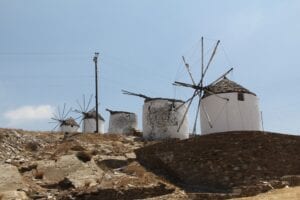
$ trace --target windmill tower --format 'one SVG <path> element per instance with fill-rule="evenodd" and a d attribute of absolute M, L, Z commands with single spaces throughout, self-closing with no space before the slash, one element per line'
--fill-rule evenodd
<path fill-rule="evenodd" d="M 172 138 L 187 139 L 189 136 L 189 129 L 187 115 L 187 108 L 183 101 L 175 99 L 163 98 L 153 98 L 146 96 L 142 94 L 138 94 L 130 92 L 123 90 L 123 94 L 136 96 L 144 98 L 143 113 L 143 137 L 147 139 L 154 140 L 158 140 Z"/>
<path fill-rule="evenodd" d="M 137 128 L 138 123 L 137 120 L 137 116 L 135 113 L 123 111 L 115 111 L 107 109 L 106 109 L 110 114 L 109 122 L 109 126 L 108 131 L 109 133 L 128 134 L 132 133 L 136 131 L 138 127 Z"/>
<path fill-rule="evenodd" d="M 92 94 L 90 97 L 87 106 L 86 103 L 84 94 L 83 96 L 83 104 L 81 105 L 78 100 L 76 101 L 79 107 L 79 109 L 76 109 L 75 112 L 81 114 L 81 118 L 80 125 L 82 122 L 82 132 L 85 133 L 92 133 L 96 132 L 96 130 L 97 123 L 96 122 L 98 118 L 98 123 L 99 131 L 100 133 L 104 133 L 104 125 L 105 121 L 103 117 L 98 113 L 98 117 L 94 108 L 92 109 L 89 108 L 92 100 Z"/>
<path fill-rule="evenodd" d="M 206 134 L 220 132 L 251 130 L 261 130 L 260 119 L 260 114 L 257 96 L 252 92 L 238 84 L 226 78 L 226 75 L 230 73 L 234 68 L 230 69 L 210 84 L 204 86 L 204 78 L 215 55 L 220 41 L 217 42 L 209 59 L 207 64 L 204 66 L 203 45 L 203 36 L 201 39 L 201 62 L 201 72 L 200 81 L 196 83 L 190 71 L 189 65 L 185 60 L 183 56 L 184 63 L 193 84 L 179 82 L 175 81 L 174 85 L 186 87 L 194 89 L 193 95 L 184 103 L 187 104 L 187 110 L 185 114 L 187 113 L 194 99 L 198 97 L 198 104 L 193 129 L 193 134 L 196 134 L 196 130 L 199 112 L 200 113 L 201 129 L 201 134 Z"/>
<path fill-rule="evenodd" d="M 79 126 L 75 120 L 71 117 L 67 118 L 72 109 L 71 107 L 66 113 L 66 104 L 64 104 L 63 109 L 61 112 L 59 105 L 57 109 L 57 113 L 53 113 L 53 116 L 55 117 L 50 118 L 54 121 L 51 123 L 56 123 L 56 125 L 53 129 L 54 131 L 57 127 L 60 132 L 77 132 L 79 128 Z"/>

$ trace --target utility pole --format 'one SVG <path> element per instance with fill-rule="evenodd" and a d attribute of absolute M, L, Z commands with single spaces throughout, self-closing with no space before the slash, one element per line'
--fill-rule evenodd
<path fill-rule="evenodd" d="M 98 65 L 98 59 L 99 53 L 97 52 L 95 52 L 95 56 L 94 54 L 93 60 L 95 64 L 95 95 L 96 111 L 96 129 L 95 133 L 99 133 L 99 123 L 98 125 L 99 120 L 98 107 L 98 68 L 97 63 Z"/>

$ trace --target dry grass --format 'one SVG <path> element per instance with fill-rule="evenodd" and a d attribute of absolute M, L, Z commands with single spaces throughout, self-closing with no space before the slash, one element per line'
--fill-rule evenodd
<path fill-rule="evenodd" d="M 75 145 L 70 148 L 70 149 L 74 151 L 83 151 L 86 149 L 80 145 Z"/>
<path fill-rule="evenodd" d="M 25 147 L 27 151 L 28 150 L 32 152 L 34 152 L 38 150 L 39 146 L 39 144 L 37 142 L 31 141 L 27 143 Z"/>

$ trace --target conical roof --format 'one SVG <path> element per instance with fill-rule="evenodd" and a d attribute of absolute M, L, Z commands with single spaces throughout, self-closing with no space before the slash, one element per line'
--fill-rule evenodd
<path fill-rule="evenodd" d="M 224 77 L 224 78 L 216 83 L 213 84 L 206 87 L 206 89 L 210 91 L 210 92 L 205 91 L 203 97 L 201 98 L 204 98 L 214 94 L 227 93 L 235 93 L 233 92 L 240 93 L 246 93 L 251 94 L 256 96 L 256 94 L 247 89 L 233 81 L 229 80 L 228 78 Z"/>
<path fill-rule="evenodd" d="M 75 121 L 76 120 L 71 117 L 65 120 L 62 120 L 60 127 L 61 126 L 75 126 L 79 127 L 78 123 Z"/>
<path fill-rule="evenodd" d="M 90 112 L 84 113 L 84 119 L 96 119 L 96 112 L 93 108 L 93 110 L 88 111 Z M 98 118 L 103 121 L 105 121 L 103 117 L 98 113 Z"/>

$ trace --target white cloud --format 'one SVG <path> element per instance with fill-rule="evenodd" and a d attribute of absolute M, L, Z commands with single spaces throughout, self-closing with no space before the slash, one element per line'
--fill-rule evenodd
<path fill-rule="evenodd" d="M 50 119 L 54 110 L 54 108 L 50 105 L 40 105 L 36 106 L 23 106 L 13 110 L 8 111 L 4 113 L 4 117 L 11 122 L 8 124 L 19 124 L 24 122 L 31 121 L 41 120 Z"/>

